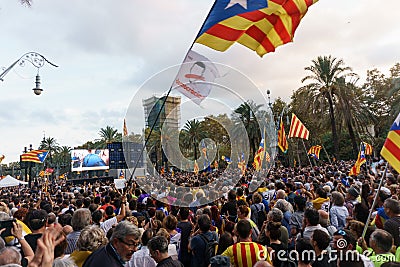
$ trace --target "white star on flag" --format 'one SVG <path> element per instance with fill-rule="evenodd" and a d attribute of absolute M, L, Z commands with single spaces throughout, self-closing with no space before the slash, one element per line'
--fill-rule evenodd
<path fill-rule="evenodd" d="M 247 0 L 230 0 L 230 1 L 226 7 L 224 8 L 226 9 L 231 7 L 235 5 L 236 4 L 237 4 L 241 5 L 244 9 L 247 9 Z"/>
<path fill-rule="evenodd" d="M 400 125 L 400 113 L 399 113 L 395 121 L 396 124 L 399 125 Z"/>

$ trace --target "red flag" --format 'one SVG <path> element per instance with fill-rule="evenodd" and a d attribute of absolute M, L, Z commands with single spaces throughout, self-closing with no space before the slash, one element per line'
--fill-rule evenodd
<path fill-rule="evenodd" d="M 291 138 L 296 137 L 308 140 L 309 136 L 309 132 L 302 122 L 300 121 L 294 113 L 292 113 L 292 118 L 290 127 L 289 134 L 288 138 Z"/>

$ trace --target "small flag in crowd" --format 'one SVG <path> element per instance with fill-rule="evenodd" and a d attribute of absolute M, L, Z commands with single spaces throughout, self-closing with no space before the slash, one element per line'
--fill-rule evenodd
<path fill-rule="evenodd" d="M 238 156 L 238 167 L 241 171 L 242 175 L 246 175 L 245 174 L 247 168 L 245 158 L 244 152 L 242 152 L 241 156 Z"/>
<path fill-rule="evenodd" d="M 124 118 L 123 133 L 123 137 L 127 137 L 128 135 L 128 131 L 126 123 L 126 119 Z"/>
<path fill-rule="evenodd" d="M 255 170 L 257 171 L 261 170 L 262 164 L 262 160 L 263 162 L 265 152 L 264 143 L 264 137 L 263 135 L 258 149 L 255 155 L 253 163 L 255 164 Z"/>
<path fill-rule="evenodd" d="M 398 172 L 400 172 L 400 114 L 399 114 L 393 124 L 389 131 L 389 132 L 381 152 L 382 157 Z"/>
<path fill-rule="evenodd" d="M 308 140 L 309 136 L 309 132 L 302 122 L 300 121 L 294 113 L 292 113 L 292 118 L 289 133 L 288 138 L 291 138 L 296 137 Z"/>
<path fill-rule="evenodd" d="M 360 173 L 361 165 L 365 163 L 366 162 L 365 151 L 365 146 L 363 142 L 361 142 L 360 146 L 360 150 L 358 154 L 358 157 L 355 163 L 351 169 L 350 170 L 349 174 L 350 176 L 354 175 L 355 176 L 359 174 Z"/>
<path fill-rule="evenodd" d="M 225 161 L 227 164 L 231 164 L 232 162 L 230 158 L 225 156 L 221 156 L 221 159 Z"/>
<path fill-rule="evenodd" d="M 287 152 L 288 148 L 288 144 L 284 128 L 284 126 L 283 121 L 281 116 L 280 122 L 280 126 L 278 132 L 278 145 L 282 152 L 285 153 Z"/>
<path fill-rule="evenodd" d="M 25 161 L 39 163 L 43 163 L 46 158 L 48 151 L 44 150 L 34 150 L 30 151 L 21 155 L 21 161 Z"/>
<path fill-rule="evenodd" d="M 363 142 L 365 147 L 365 155 L 372 155 L 372 153 L 373 149 L 371 145 L 365 142 Z"/>
<path fill-rule="evenodd" d="M 267 162 L 270 162 L 271 158 L 268 152 L 269 151 L 265 151 L 265 157 Z"/>
<path fill-rule="evenodd" d="M 196 160 L 194 162 L 194 173 L 197 175 L 199 172 L 199 167 Z"/>
<path fill-rule="evenodd" d="M 317 0 L 255 0 L 251 1 L 239 0 L 234 1 L 216 0 L 214 5 L 210 12 L 199 33 L 195 42 L 202 44 L 219 51 L 225 51 L 236 42 L 241 44 L 256 52 L 260 56 L 275 51 L 275 48 L 292 41 L 296 30 L 301 20 L 305 15 L 311 5 L 317 2 Z"/>
<path fill-rule="evenodd" d="M 312 146 L 309 150 L 307 154 L 310 156 L 314 157 L 317 160 L 319 160 L 319 157 L 320 151 L 322 147 L 319 145 L 315 145 L 317 146 Z"/>
<path fill-rule="evenodd" d="M 124 179 L 125 178 L 125 174 L 124 174 L 123 170 L 120 170 L 119 179 Z"/>

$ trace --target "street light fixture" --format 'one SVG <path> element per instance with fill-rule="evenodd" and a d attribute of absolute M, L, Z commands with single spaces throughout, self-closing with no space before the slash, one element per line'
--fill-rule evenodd
<path fill-rule="evenodd" d="M 24 67 L 26 62 L 30 62 L 33 66 L 37 68 L 37 73 L 35 83 L 35 88 L 32 89 L 35 95 L 39 95 L 41 94 L 43 90 L 40 86 L 41 85 L 39 73 L 39 69 L 44 66 L 46 62 L 51 65 L 55 67 L 59 67 L 58 66 L 49 61 L 42 55 L 36 52 L 28 52 L 23 55 L 13 63 L 0 74 L 0 81 L 3 81 L 3 79 L 8 72 L 9 72 L 18 62 L 21 67 Z"/>

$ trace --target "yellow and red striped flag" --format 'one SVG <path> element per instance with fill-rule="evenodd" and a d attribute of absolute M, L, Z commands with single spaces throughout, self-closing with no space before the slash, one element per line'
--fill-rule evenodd
<path fill-rule="evenodd" d="M 388 135 L 385 142 L 380 154 L 381 154 L 384 159 L 398 172 L 400 172 L 400 114 L 398 114 L 398 115 L 392 126 L 389 131 Z"/>
<path fill-rule="evenodd" d="M 307 154 L 310 156 L 312 156 L 317 160 L 319 160 L 319 157 L 320 151 L 322 147 L 319 145 L 315 145 L 317 146 L 312 146 L 309 150 Z"/>
<path fill-rule="evenodd" d="M 292 118 L 289 133 L 288 138 L 291 138 L 296 137 L 308 140 L 309 136 L 309 132 L 302 122 L 300 121 L 294 113 L 292 113 Z"/>
<path fill-rule="evenodd" d="M 301 20 L 305 15 L 311 5 L 319 0 L 256 0 L 250 1 L 242 0 L 230 1 L 216 0 L 214 4 L 195 41 L 218 51 L 225 51 L 236 42 L 241 44 L 256 52 L 260 57 L 269 52 L 274 52 L 276 47 L 293 41 L 294 34 Z"/>
<path fill-rule="evenodd" d="M 284 128 L 284 126 L 283 121 L 281 116 L 280 122 L 280 126 L 278 132 L 278 146 L 284 154 L 285 153 L 286 153 L 288 149 L 288 144 Z"/>
<path fill-rule="evenodd" d="M 199 167 L 196 160 L 194 162 L 194 173 L 197 175 L 199 172 Z"/>
<path fill-rule="evenodd" d="M 372 155 L 373 147 L 369 144 L 365 142 L 363 142 L 365 147 L 365 155 Z"/>
<path fill-rule="evenodd" d="M 255 164 L 254 167 L 256 171 L 257 171 L 261 170 L 262 164 L 262 160 L 263 162 L 265 152 L 264 143 L 264 137 L 262 137 L 262 139 L 260 143 L 259 147 L 255 155 L 253 163 Z"/>
<path fill-rule="evenodd" d="M 351 169 L 350 168 L 349 176 L 353 175 L 357 176 L 360 172 L 361 168 L 361 165 L 365 163 L 366 162 L 365 151 L 365 147 L 364 142 L 361 142 L 360 146 L 360 150 L 358 154 L 358 157 L 355 163 Z"/>

